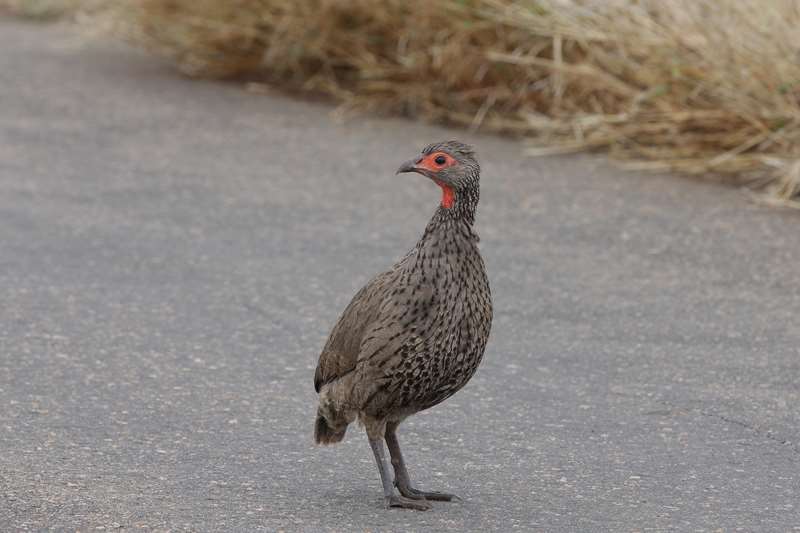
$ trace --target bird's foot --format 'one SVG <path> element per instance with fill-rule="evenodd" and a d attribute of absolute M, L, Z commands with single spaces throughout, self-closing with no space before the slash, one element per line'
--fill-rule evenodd
<path fill-rule="evenodd" d="M 462 501 L 461 498 L 453 494 L 431 491 L 422 491 L 406 485 L 406 487 L 398 485 L 398 489 L 402 496 L 414 500 L 448 501 Z"/>
<path fill-rule="evenodd" d="M 400 508 L 417 510 L 422 511 L 430 510 L 432 506 L 423 499 L 413 499 L 395 495 L 385 497 L 385 506 L 387 509 L 392 508 Z"/>

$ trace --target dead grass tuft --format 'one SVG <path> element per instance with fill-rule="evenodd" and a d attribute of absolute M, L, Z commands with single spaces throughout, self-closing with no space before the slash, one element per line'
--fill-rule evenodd
<path fill-rule="evenodd" d="M 105 2 L 102 0 L 0 0 L 0 14 L 4 11 L 8 12 L 15 16 L 28 19 L 45 21 L 73 15 L 82 10 L 95 11 L 100 4 Z"/>
<path fill-rule="evenodd" d="M 800 7 L 796 0 L 440 0 L 230 0 L 140 0 L 118 4 L 114 14 L 117 28 L 133 40 L 170 55 L 187 75 L 220 77 L 249 76 L 287 87 L 330 94 L 348 109 L 377 110 L 528 137 L 533 155 L 603 148 L 632 167 L 719 176 L 735 183 L 767 188 L 774 197 L 789 203 L 800 194 Z"/>

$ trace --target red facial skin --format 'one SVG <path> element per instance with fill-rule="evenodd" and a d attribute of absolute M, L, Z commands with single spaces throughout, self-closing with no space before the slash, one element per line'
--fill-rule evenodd
<path fill-rule="evenodd" d="M 425 169 L 434 174 L 446 168 L 457 164 L 457 161 L 447 154 L 443 152 L 434 152 L 421 160 L 417 165 L 417 167 Z M 451 209 L 455 201 L 455 192 L 451 187 L 440 181 L 433 178 L 434 182 L 442 188 L 442 197 L 441 204 L 444 208 Z M 435 159 L 440 156 L 444 156 L 445 162 L 441 165 L 436 163 Z"/>

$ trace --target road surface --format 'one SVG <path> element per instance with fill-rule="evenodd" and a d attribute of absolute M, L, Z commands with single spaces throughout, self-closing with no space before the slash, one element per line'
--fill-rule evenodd
<path fill-rule="evenodd" d="M 734 189 L 671 177 L 622 173 L 600 157 L 523 158 L 519 143 L 391 119 L 358 117 L 342 122 L 323 104 L 245 91 L 239 85 L 187 80 L 159 60 L 109 42 L 86 41 L 68 28 L 2 20 L 0 28 L 0 530 L 379 531 L 800 531 L 800 346 L 798 213 L 760 207 Z M 464 502 L 438 504 L 427 513 L 383 509 L 379 478 L 363 431 L 354 426 L 339 447 L 315 448 L 311 438 L 316 396 L 312 384 L 316 359 L 330 328 L 357 288 L 413 245 L 439 200 L 438 188 L 418 175 L 394 175 L 395 168 L 429 142 L 455 137 L 476 144 L 485 171 L 477 224 L 494 294 L 495 322 L 483 365 L 470 384 L 447 402 L 406 422 L 400 432 L 412 474 L 423 488 L 453 490 Z"/>

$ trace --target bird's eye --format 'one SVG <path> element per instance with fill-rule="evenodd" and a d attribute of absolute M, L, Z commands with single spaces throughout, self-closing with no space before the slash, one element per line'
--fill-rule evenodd
<path fill-rule="evenodd" d="M 435 163 L 440 166 L 445 164 L 446 162 L 446 157 L 443 155 L 438 155 L 434 160 Z"/>

